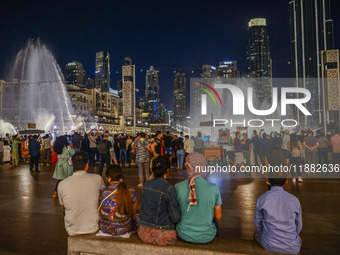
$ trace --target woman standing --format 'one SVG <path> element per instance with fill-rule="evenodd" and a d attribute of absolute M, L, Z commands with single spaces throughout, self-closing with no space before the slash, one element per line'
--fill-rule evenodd
<path fill-rule="evenodd" d="M 4 140 L 4 153 L 3 162 L 6 163 L 10 163 L 11 159 L 10 155 L 11 151 L 11 148 L 7 140 Z"/>
<path fill-rule="evenodd" d="M 68 142 L 66 137 L 65 136 L 61 136 L 56 139 L 54 147 L 54 151 L 58 154 L 58 159 L 53 176 L 53 178 L 58 180 L 56 184 L 56 185 L 53 197 L 56 198 L 58 195 L 57 190 L 59 183 L 59 182 L 72 175 L 73 171 L 73 167 L 72 165 L 71 158 L 75 153 L 75 152 L 71 147 Z"/>
<path fill-rule="evenodd" d="M 19 151 L 21 147 L 22 141 L 19 140 L 19 136 L 17 135 L 13 138 L 12 147 L 13 147 L 12 150 L 12 162 L 13 166 L 18 166 L 19 164 L 20 157 L 19 155 Z"/>

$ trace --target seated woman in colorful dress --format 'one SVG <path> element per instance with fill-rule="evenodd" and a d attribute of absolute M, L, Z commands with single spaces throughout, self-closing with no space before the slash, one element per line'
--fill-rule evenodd
<path fill-rule="evenodd" d="M 159 156 L 153 160 L 153 165 L 152 170 L 155 178 L 144 183 L 142 193 L 142 197 L 139 226 L 137 234 L 144 243 L 156 244 L 160 246 L 175 243 L 177 240 L 177 234 L 175 228 L 175 224 L 180 220 L 180 210 L 177 201 L 177 196 L 175 188 L 170 184 L 168 183 L 166 179 L 169 174 L 170 164 L 169 158 L 165 156 Z"/>
<path fill-rule="evenodd" d="M 106 175 L 110 184 L 110 185 L 103 190 L 100 197 L 100 205 L 98 209 L 100 212 L 100 222 L 99 220 L 100 229 L 103 233 L 117 236 L 136 233 L 138 226 L 138 219 L 135 214 L 137 210 L 137 195 L 134 189 L 127 186 L 123 181 L 123 173 L 121 168 L 117 165 L 113 165 L 106 171 Z"/>

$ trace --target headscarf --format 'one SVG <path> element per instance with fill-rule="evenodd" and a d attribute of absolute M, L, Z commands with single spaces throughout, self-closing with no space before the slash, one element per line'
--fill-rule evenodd
<path fill-rule="evenodd" d="M 195 184 L 195 180 L 196 178 L 201 176 L 203 172 L 202 171 L 205 166 L 206 166 L 206 162 L 205 158 L 201 153 L 195 152 L 194 153 L 190 153 L 186 158 L 185 162 L 186 168 L 188 174 L 189 182 L 189 187 L 188 204 L 188 208 L 187 210 L 188 212 L 191 205 L 196 205 L 197 203 L 196 191 Z"/>

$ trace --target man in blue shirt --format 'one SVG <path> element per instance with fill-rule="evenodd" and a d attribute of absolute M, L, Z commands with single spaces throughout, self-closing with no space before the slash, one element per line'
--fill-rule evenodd
<path fill-rule="evenodd" d="M 33 164 L 35 167 L 35 172 L 39 173 L 40 171 L 38 170 L 39 158 L 39 154 L 40 144 L 37 140 L 38 136 L 37 135 L 33 135 L 33 139 L 29 142 L 29 146 L 30 164 L 30 172 L 33 173 Z"/>
<path fill-rule="evenodd" d="M 272 187 L 271 189 L 259 197 L 256 204 L 255 215 L 254 220 L 256 231 L 254 235 L 254 239 L 261 244 L 264 249 L 271 252 L 283 254 L 299 254 L 301 246 L 301 241 L 299 234 L 302 228 L 302 215 L 301 206 L 299 200 L 294 196 L 285 191 L 282 186 L 286 183 L 286 178 L 276 178 L 279 176 L 275 176 L 275 178 L 270 178 L 269 181 Z"/>

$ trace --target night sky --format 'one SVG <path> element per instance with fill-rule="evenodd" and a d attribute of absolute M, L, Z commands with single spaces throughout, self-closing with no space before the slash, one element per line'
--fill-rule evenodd
<path fill-rule="evenodd" d="M 75 60 L 83 64 L 88 76 L 94 78 L 95 60 L 95 53 L 102 50 L 110 52 L 111 62 L 111 87 L 116 89 L 116 83 L 121 77 L 121 68 L 125 56 L 131 57 L 136 67 L 136 86 L 140 91 L 137 96 L 144 92 L 145 86 L 145 70 L 153 64 L 159 72 L 161 101 L 165 103 L 167 108 L 172 109 L 172 99 L 174 70 L 182 69 L 187 75 L 187 80 L 191 77 L 198 77 L 203 64 L 217 65 L 219 61 L 230 60 L 237 60 L 241 73 L 245 75 L 246 65 L 247 33 L 247 22 L 252 18 L 261 17 L 266 18 L 269 30 L 274 77 L 290 77 L 290 68 L 288 64 L 290 55 L 289 20 L 289 0 L 248 0 L 230 1 L 226 0 L 218 1 L 105 1 L 34 1 L 0 0 L 0 79 L 6 79 L 17 52 L 24 46 L 29 38 L 38 38 L 50 48 L 63 71 L 67 62 Z M 340 1 L 332 0 L 332 17 L 334 21 L 335 48 L 340 48 L 340 18 L 336 15 L 340 10 Z"/>

